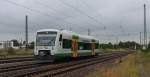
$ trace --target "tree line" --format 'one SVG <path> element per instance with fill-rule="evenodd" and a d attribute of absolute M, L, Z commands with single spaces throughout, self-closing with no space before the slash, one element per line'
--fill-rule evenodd
<path fill-rule="evenodd" d="M 120 49 L 118 48 L 127 49 L 141 49 L 141 45 L 140 44 L 135 42 L 136 41 L 132 41 L 122 42 L 121 41 L 117 44 L 113 44 L 110 42 L 106 44 L 102 44 L 98 45 L 101 47 L 99 48 L 106 49 Z"/>

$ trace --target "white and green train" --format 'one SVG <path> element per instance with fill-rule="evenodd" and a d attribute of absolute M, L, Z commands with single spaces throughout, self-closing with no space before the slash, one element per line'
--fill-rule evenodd
<path fill-rule="evenodd" d="M 99 51 L 99 40 L 98 40 L 95 38 L 91 36 L 87 36 L 78 34 L 71 31 L 64 30 L 48 29 L 43 29 L 41 30 L 40 30 L 36 32 L 36 36 L 35 47 L 34 54 L 38 60 L 45 62 L 46 60 L 46 62 L 53 61 L 58 59 L 75 58 L 83 56 L 95 56 Z"/>

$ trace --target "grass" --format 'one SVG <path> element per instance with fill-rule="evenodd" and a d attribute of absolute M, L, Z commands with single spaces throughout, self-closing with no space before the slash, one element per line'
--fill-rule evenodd
<path fill-rule="evenodd" d="M 120 49 L 122 48 L 118 49 L 112 49 L 106 48 L 108 49 L 103 49 L 105 53 L 106 52 L 112 52 L 121 51 L 125 51 L 127 49 Z"/>
<path fill-rule="evenodd" d="M 136 53 L 128 55 L 129 56 L 120 63 L 117 63 L 107 64 L 103 67 L 98 68 L 95 70 L 98 70 L 92 73 L 87 75 L 86 77 L 149 77 L 150 75 L 150 53 L 143 53 L 140 52 Z"/>
<path fill-rule="evenodd" d="M 19 57 L 24 57 L 33 56 L 33 50 L 29 49 L 26 51 L 23 49 L 17 49 L 10 48 L 6 49 L 0 49 L 0 58 L 6 58 Z"/>

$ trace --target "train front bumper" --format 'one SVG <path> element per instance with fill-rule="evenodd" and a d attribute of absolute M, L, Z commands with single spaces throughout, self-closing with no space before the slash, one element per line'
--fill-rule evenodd
<path fill-rule="evenodd" d="M 55 60 L 54 55 L 47 55 L 45 56 L 37 55 L 35 56 L 36 60 L 36 61 L 41 62 L 54 62 Z"/>

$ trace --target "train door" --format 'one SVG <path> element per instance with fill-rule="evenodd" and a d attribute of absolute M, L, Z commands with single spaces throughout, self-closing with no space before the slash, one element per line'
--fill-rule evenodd
<path fill-rule="evenodd" d="M 92 50 L 92 56 L 95 56 L 96 52 L 95 54 L 95 40 L 92 40 L 92 45 L 91 43 L 92 48 L 91 46 Z"/>
<path fill-rule="evenodd" d="M 73 58 L 77 58 L 78 56 L 78 37 L 77 36 L 73 36 L 72 39 L 72 56 Z"/>

